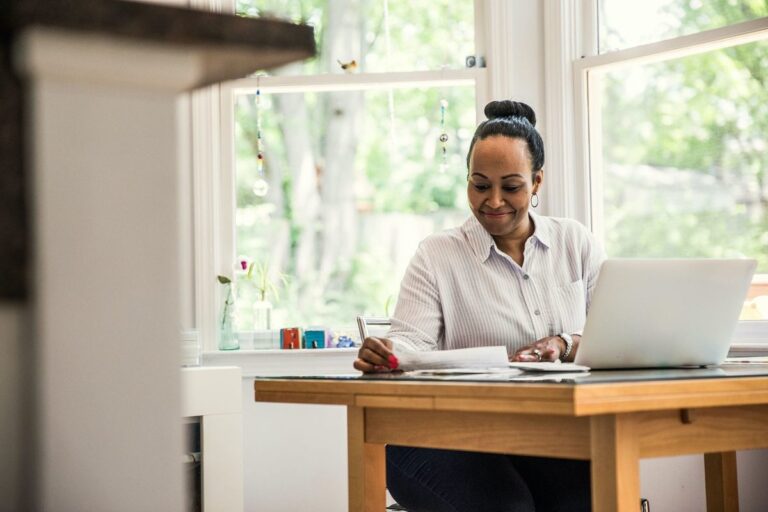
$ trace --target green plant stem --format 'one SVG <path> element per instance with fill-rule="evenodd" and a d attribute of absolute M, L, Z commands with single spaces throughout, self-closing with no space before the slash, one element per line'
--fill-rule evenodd
<path fill-rule="evenodd" d="M 222 328 L 224 327 L 228 315 L 228 311 L 231 304 L 230 300 L 232 297 L 232 287 L 228 284 L 227 286 L 228 290 L 223 312 L 222 317 Z"/>

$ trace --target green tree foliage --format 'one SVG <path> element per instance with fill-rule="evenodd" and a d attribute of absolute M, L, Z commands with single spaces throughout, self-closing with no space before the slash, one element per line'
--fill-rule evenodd
<path fill-rule="evenodd" d="M 473 1 L 433 0 L 427 4 L 406 0 L 388 0 L 386 15 L 383 0 L 349 0 L 361 4 L 362 15 L 359 22 L 364 27 L 363 56 L 349 55 L 348 60 L 356 59 L 360 72 L 374 72 L 424 70 L 436 70 L 446 66 L 453 69 L 464 66 L 464 57 L 474 53 Z M 338 68 L 327 69 L 323 67 L 322 42 L 326 36 L 328 0 L 237 0 L 237 13 L 248 16 L 276 17 L 309 24 L 314 28 L 317 48 L 321 53 L 303 63 L 303 74 L 338 72 Z"/>
<path fill-rule="evenodd" d="M 759 259 L 759 272 L 768 272 L 768 105 L 768 42 L 762 41 L 658 63 L 613 70 L 602 77 L 603 146 L 606 175 L 605 205 L 607 222 L 606 241 L 609 254 L 616 256 L 699 257 L 747 256 Z M 679 26 L 673 27 L 674 35 L 768 16 L 768 2 L 714 0 L 701 2 L 670 2 L 666 18 L 679 20 Z M 669 177 L 656 180 L 659 199 L 642 204 L 628 200 L 641 177 L 636 180 L 616 176 L 616 169 L 642 171 L 644 166 L 667 170 Z M 683 191 L 676 195 L 667 195 L 667 189 L 684 183 L 701 194 L 709 194 L 710 207 L 682 208 L 680 204 L 694 200 Z M 697 180 L 680 179 L 692 173 L 702 176 Z M 664 197 L 679 204 L 668 204 Z"/>
<path fill-rule="evenodd" d="M 408 231 L 425 218 L 437 229 L 453 224 L 467 215 L 465 192 L 466 167 L 464 161 L 475 120 L 475 95 L 471 85 L 430 88 L 378 89 L 364 92 L 363 106 L 364 114 L 352 155 L 355 176 L 349 177 L 344 193 L 354 195 L 360 231 L 372 224 L 391 231 Z M 303 230 L 316 228 L 298 225 L 289 199 L 295 186 L 288 160 L 285 127 L 287 119 L 282 118 L 278 95 L 262 94 L 260 110 L 266 171 L 272 186 L 280 186 L 283 196 L 255 197 L 251 186 L 256 177 L 256 143 L 257 125 L 255 95 L 239 96 L 236 108 L 237 252 L 258 259 L 274 250 L 287 229 L 289 243 L 281 270 L 292 276 L 278 306 L 285 314 L 282 321 L 297 325 L 316 323 L 343 325 L 362 313 L 381 315 L 398 291 L 399 278 L 392 252 L 412 252 L 414 247 L 392 247 L 398 238 L 389 239 L 389 246 L 363 232 L 355 245 L 346 245 L 333 275 L 321 289 L 312 289 L 314 276 L 295 274 L 295 258 L 300 249 Z M 388 4 L 389 46 L 382 1 L 357 0 L 364 14 L 358 21 L 364 28 L 363 55 L 348 55 L 359 63 L 356 72 L 431 70 L 462 67 L 466 55 L 473 53 L 473 2 L 436 1 L 428 10 L 418 3 L 392 0 Z M 310 23 L 315 27 L 318 48 L 321 53 L 328 33 L 327 4 L 325 0 L 240 0 L 237 8 L 243 15 L 277 16 Z M 330 107 L 331 93 L 313 92 L 301 94 L 307 112 L 302 129 L 307 131 L 319 177 L 325 173 L 327 125 L 335 114 Z M 445 130 L 449 137 L 446 173 L 440 171 L 442 161 L 440 143 L 440 100 L 448 100 Z M 337 66 L 327 69 L 323 54 L 290 71 L 306 74 L 342 73 Z M 306 293 L 316 293 L 317 300 L 303 300 Z M 318 217 L 317 238 L 325 237 Z M 246 327 L 248 315 L 244 313 L 241 328 Z M 281 183 L 272 182 L 279 175 Z"/>

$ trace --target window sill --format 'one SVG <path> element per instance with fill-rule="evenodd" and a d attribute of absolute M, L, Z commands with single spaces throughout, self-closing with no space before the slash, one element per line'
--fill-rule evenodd
<path fill-rule="evenodd" d="M 301 376 L 335 374 L 352 374 L 357 372 L 352 366 L 359 348 L 331 348 L 329 349 L 277 350 L 241 350 L 204 352 L 202 358 L 202 366 L 236 366 L 241 368 L 243 378 L 249 378 L 260 376 Z"/>
<path fill-rule="evenodd" d="M 240 366 L 243 378 L 252 378 L 258 376 L 301 376 L 335 374 L 351 374 L 356 373 L 352 365 L 359 348 L 296 350 L 244 350 L 203 352 L 202 367 L 219 366 Z M 768 356 L 768 321 L 739 322 L 728 356 L 732 357 Z"/>

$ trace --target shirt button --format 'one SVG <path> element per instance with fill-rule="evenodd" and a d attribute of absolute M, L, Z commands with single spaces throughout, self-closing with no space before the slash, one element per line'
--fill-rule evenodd
<path fill-rule="evenodd" d="M 539 309 L 537 309 L 534 311 L 534 315 L 539 316 L 541 313 Z"/>
<path fill-rule="evenodd" d="M 524 280 L 528 280 L 529 279 L 529 275 L 528 274 L 524 274 L 523 277 Z"/>

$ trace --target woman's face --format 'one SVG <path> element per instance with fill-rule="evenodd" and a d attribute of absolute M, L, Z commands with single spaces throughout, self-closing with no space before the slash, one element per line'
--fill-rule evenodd
<path fill-rule="evenodd" d="M 493 136 L 476 142 L 470 160 L 468 183 L 468 199 L 471 210 L 484 228 L 494 237 L 501 237 L 515 234 L 520 237 L 528 233 L 528 210 L 532 194 L 537 192 L 543 177 L 543 171 L 538 172 L 535 179 L 532 179 L 532 164 L 527 144 L 523 139 L 500 136 Z"/>

